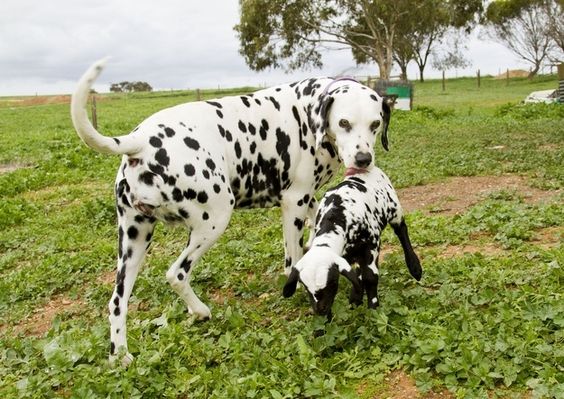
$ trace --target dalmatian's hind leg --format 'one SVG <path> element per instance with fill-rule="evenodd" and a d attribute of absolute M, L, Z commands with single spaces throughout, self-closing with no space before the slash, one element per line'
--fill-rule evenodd
<path fill-rule="evenodd" d="M 114 363 L 120 350 L 126 352 L 121 360 L 122 364 L 126 366 L 133 360 L 133 356 L 128 352 L 126 319 L 128 310 L 128 301 L 132 292 L 134 284 L 148 248 L 150 244 L 156 220 L 141 214 L 131 206 L 124 195 L 118 191 L 117 205 L 118 211 L 118 230 L 119 244 L 117 268 L 117 272 L 114 290 L 109 305 L 109 315 L 111 343 L 110 348 L 110 361 Z"/>
<path fill-rule="evenodd" d="M 196 263 L 201 257 L 218 239 L 225 230 L 229 222 L 232 210 L 228 205 L 228 211 L 217 211 L 210 215 L 206 221 L 192 226 L 188 243 L 186 247 L 181 254 L 169 269 L 166 274 L 167 280 L 175 292 L 182 298 L 186 305 L 189 312 L 195 315 L 202 320 L 211 318 L 211 313 L 209 309 L 195 294 L 190 284 L 190 277 L 193 269 Z"/>

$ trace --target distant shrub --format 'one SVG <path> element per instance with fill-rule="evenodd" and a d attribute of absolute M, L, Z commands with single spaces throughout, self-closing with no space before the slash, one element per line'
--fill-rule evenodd
<path fill-rule="evenodd" d="M 454 116 L 455 112 L 451 109 L 439 109 L 427 106 L 414 106 L 413 112 L 417 113 L 427 118 L 432 119 L 441 119 Z"/>
<path fill-rule="evenodd" d="M 542 119 L 546 118 L 551 119 L 564 118 L 564 107 L 560 104 L 546 104 L 542 103 L 534 104 L 515 104 L 509 103 L 499 107 L 496 111 L 494 115 L 498 117 L 511 117 L 517 119 Z"/>

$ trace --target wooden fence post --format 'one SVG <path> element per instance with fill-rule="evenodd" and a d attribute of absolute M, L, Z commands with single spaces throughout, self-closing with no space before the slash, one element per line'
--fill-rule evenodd
<path fill-rule="evenodd" d="M 445 83 L 445 72 L 443 69 L 442 74 L 442 91 L 445 91 L 446 90 Z"/>
<path fill-rule="evenodd" d="M 197 89 L 196 92 L 197 101 L 201 101 L 201 94 L 200 89 Z"/>
<path fill-rule="evenodd" d="M 481 79 L 480 73 L 480 69 L 478 69 L 477 74 L 477 84 L 479 89 L 481 85 L 481 81 L 480 77 Z"/>
<path fill-rule="evenodd" d="M 96 97 L 97 96 L 93 95 L 91 97 L 91 101 L 92 119 L 92 124 L 95 130 L 96 129 L 98 128 L 97 123 L 97 114 L 96 101 Z"/>
<path fill-rule="evenodd" d="M 507 67 L 506 74 L 506 86 L 510 85 L 509 84 L 509 70 Z"/>

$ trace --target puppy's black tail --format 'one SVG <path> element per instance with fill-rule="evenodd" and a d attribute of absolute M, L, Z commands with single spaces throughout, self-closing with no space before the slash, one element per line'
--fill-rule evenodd
<path fill-rule="evenodd" d="M 81 78 L 75 91 L 72 96 L 71 105 L 71 118 L 76 131 L 85 144 L 96 151 L 103 153 L 121 155 L 125 154 L 130 155 L 138 153 L 142 148 L 131 135 L 116 137 L 108 137 L 104 136 L 97 131 L 89 120 L 86 106 L 92 85 L 103 69 L 107 59 L 102 59 L 93 64 L 85 73 Z"/>
<path fill-rule="evenodd" d="M 422 270 L 420 262 L 418 257 L 413 249 L 409 238 L 407 226 L 403 217 L 399 224 L 392 224 L 392 227 L 400 242 L 402 246 L 404 253 L 406 264 L 408 268 L 411 275 L 418 281 L 422 278 Z"/>

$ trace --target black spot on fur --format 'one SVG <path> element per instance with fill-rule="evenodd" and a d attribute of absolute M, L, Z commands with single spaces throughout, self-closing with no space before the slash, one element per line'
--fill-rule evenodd
<path fill-rule="evenodd" d="M 157 175 L 154 173 L 149 171 L 145 171 L 139 175 L 139 181 L 147 185 L 152 186 L 154 183 L 154 179 Z"/>
<path fill-rule="evenodd" d="M 162 147 L 162 140 L 156 136 L 154 136 L 150 138 L 149 143 L 154 147 L 158 148 Z"/>
<path fill-rule="evenodd" d="M 250 107 L 250 103 L 247 97 L 245 96 L 241 96 L 240 98 L 245 106 L 248 107 Z"/>
<path fill-rule="evenodd" d="M 155 160 L 161 165 L 165 167 L 169 166 L 170 160 L 166 150 L 164 148 L 160 148 L 155 155 Z"/>
<path fill-rule="evenodd" d="M 237 158 L 241 158 L 242 152 L 242 150 L 239 141 L 236 141 L 234 147 L 236 155 Z"/>
<path fill-rule="evenodd" d="M 223 118 L 223 113 L 218 109 L 217 111 L 216 109 L 216 114 L 217 114 L 219 118 Z"/>
<path fill-rule="evenodd" d="M 137 238 L 139 232 L 138 229 L 134 226 L 130 226 L 127 231 L 127 234 L 129 238 L 133 240 Z"/>
<path fill-rule="evenodd" d="M 194 166 L 190 164 L 186 164 L 184 167 L 184 171 L 187 176 L 193 176 L 195 174 L 195 170 Z"/>
<path fill-rule="evenodd" d="M 197 151 L 198 149 L 199 151 L 200 146 L 198 141 L 189 137 L 185 137 L 184 140 L 185 144 L 190 148 Z"/>
<path fill-rule="evenodd" d="M 207 212 L 203 212 L 202 217 L 203 220 L 208 220 L 209 218 L 209 214 Z"/>
<path fill-rule="evenodd" d="M 215 193 L 219 193 L 220 191 L 220 186 L 218 184 L 214 184 L 213 187 Z"/>
<path fill-rule="evenodd" d="M 208 196 L 206 192 L 205 191 L 201 191 L 197 194 L 197 198 L 198 202 L 202 203 L 202 204 L 207 202 L 208 198 Z"/>
<path fill-rule="evenodd" d="M 181 208 L 180 208 L 178 212 L 181 217 L 185 219 L 187 219 L 189 216 L 188 212 L 185 210 Z"/>
<path fill-rule="evenodd" d="M 187 189 L 183 194 L 183 195 L 187 200 L 191 200 L 196 198 L 197 194 L 195 190 L 191 189 Z"/>
<path fill-rule="evenodd" d="M 206 164 L 211 171 L 214 171 L 216 167 L 216 166 L 212 159 L 210 158 L 209 157 L 206 161 Z"/>
<path fill-rule="evenodd" d="M 276 110 L 280 111 L 280 105 L 276 100 L 273 96 L 269 97 L 269 99 L 273 104 L 276 109 Z"/>
<path fill-rule="evenodd" d="M 304 223 L 303 220 L 299 219 L 300 218 L 295 218 L 294 223 L 298 230 L 302 230 L 303 228 Z"/>
<path fill-rule="evenodd" d="M 261 124 L 261 126 L 259 130 L 259 133 L 262 140 L 266 140 L 267 136 L 267 132 L 269 128 L 269 126 L 268 122 L 264 119 L 262 119 Z"/>
<path fill-rule="evenodd" d="M 220 124 L 217 125 L 218 129 L 219 132 L 222 137 L 225 137 L 225 130 L 222 125 L 218 125 Z"/>
<path fill-rule="evenodd" d="M 239 130 L 240 130 L 244 133 L 248 132 L 247 131 L 246 125 L 240 120 L 239 119 L 238 126 Z"/>
<path fill-rule="evenodd" d="M 214 101 L 206 101 L 207 104 L 208 102 L 208 104 L 218 108 L 220 109 L 224 108 L 221 106 L 223 105 L 219 103 Z"/>
<path fill-rule="evenodd" d="M 175 202 L 181 202 L 183 199 L 184 195 L 181 190 L 177 187 L 175 187 L 172 192 L 172 196 Z"/>
<path fill-rule="evenodd" d="M 175 135 L 175 131 L 171 128 L 170 127 L 166 127 L 164 130 L 167 137 L 173 137 Z"/>
<path fill-rule="evenodd" d="M 184 259 L 180 267 L 181 267 L 187 274 L 191 267 L 191 261 L 187 260 L 189 259 Z"/>

